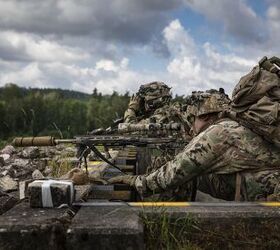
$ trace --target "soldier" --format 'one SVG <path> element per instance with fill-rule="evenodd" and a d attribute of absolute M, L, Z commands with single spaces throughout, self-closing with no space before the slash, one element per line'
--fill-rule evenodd
<path fill-rule="evenodd" d="M 171 95 L 170 88 L 164 82 L 152 82 L 140 86 L 139 90 L 136 94 L 132 96 L 128 106 L 129 106 L 124 115 L 124 122 L 142 125 L 151 123 L 164 124 L 168 124 L 175 123 L 180 124 L 180 130 L 176 131 L 154 131 L 156 132 L 154 136 L 167 136 L 173 135 L 172 136 L 182 139 L 183 137 L 185 141 L 190 141 L 189 131 L 190 129 L 189 124 L 185 121 L 184 112 L 180 103 L 171 103 Z M 140 162 L 138 169 L 143 173 L 151 173 L 167 162 L 173 159 L 180 149 L 178 148 L 168 148 L 160 147 L 162 148 L 157 150 L 145 149 L 138 151 Z M 173 198 L 182 200 L 181 196 L 185 198 L 185 190 L 177 189 L 172 191 L 163 193 L 158 196 L 153 196 L 152 199 L 167 200 L 173 199 Z M 162 134 L 157 134 L 157 132 L 164 133 Z"/>
<path fill-rule="evenodd" d="M 170 89 L 167 85 L 162 82 L 152 82 L 140 86 L 140 88 L 136 95 L 132 95 L 129 103 L 128 108 L 125 112 L 124 117 L 124 123 L 137 123 L 154 115 L 155 111 L 162 107 L 170 104 L 171 96 Z"/>
<path fill-rule="evenodd" d="M 193 132 L 197 135 L 173 160 L 168 162 L 160 168 L 152 173 L 144 175 L 134 176 L 119 176 L 111 179 L 110 183 L 125 183 L 135 187 L 140 194 L 146 195 L 178 187 L 197 179 L 198 189 L 217 198 L 228 200 L 253 200 L 259 195 L 268 195 L 264 189 L 265 185 L 262 185 L 254 175 L 264 171 L 278 171 L 280 164 L 280 158 L 279 149 L 249 129 L 243 126 L 236 121 L 227 117 L 226 110 L 230 101 L 223 91 L 211 91 L 193 93 L 192 97 L 195 107 L 188 109 L 192 116 Z M 253 187 L 257 184 L 257 188 Z"/>
<path fill-rule="evenodd" d="M 172 96 L 170 90 L 171 88 L 162 82 L 152 82 L 140 86 L 139 90 L 136 94 L 132 96 L 129 103 L 128 108 L 125 112 L 124 117 L 124 123 L 136 123 L 140 124 L 153 123 L 164 124 L 177 122 L 182 124 L 184 126 L 184 130 L 189 131 L 188 125 L 185 121 L 184 113 L 183 108 L 180 103 L 171 103 Z"/>

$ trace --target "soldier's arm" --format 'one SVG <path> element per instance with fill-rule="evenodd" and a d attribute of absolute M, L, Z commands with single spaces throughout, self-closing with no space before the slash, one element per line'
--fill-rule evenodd
<path fill-rule="evenodd" d="M 132 123 L 137 121 L 137 112 L 139 111 L 140 107 L 140 97 L 136 94 L 131 96 L 130 101 L 128 105 L 128 109 L 125 111 L 124 118 L 124 122 L 127 123 Z"/>
<path fill-rule="evenodd" d="M 213 169 L 213 166 L 218 166 L 214 163 L 220 162 L 223 158 L 223 152 L 226 151 L 229 146 L 228 142 L 229 133 L 225 133 L 220 125 L 215 125 L 210 127 L 192 140 L 181 153 L 176 156 L 174 160 L 167 163 L 156 171 L 148 175 L 136 177 L 135 186 L 140 193 L 159 192 L 182 184 L 191 180 L 195 177 L 212 172 L 218 171 L 218 169 Z"/>
<path fill-rule="evenodd" d="M 125 111 L 124 118 L 124 122 L 127 123 L 131 123 L 136 122 L 136 113 L 133 109 L 129 108 Z"/>

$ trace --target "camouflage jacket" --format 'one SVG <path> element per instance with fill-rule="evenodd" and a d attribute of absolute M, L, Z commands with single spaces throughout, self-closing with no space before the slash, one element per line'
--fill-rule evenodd
<path fill-rule="evenodd" d="M 196 177 L 203 176 L 208 174 L 227 175 L 231 175 L 238 172 L 257 172 L 270 169 L 275 170 L 280 168 L 280 158 L 279 149 L 264 140 L 259 136 L 247 128 L 230 119 L 224 119 L 209 127 L 197 136 L 172 160 L 153 173 L 146 175 L 138 176 L 136 180 L 135 185 L 138 191 L 143 194 L 153 192 L 162 192 L 160 191 L 171 189 L 190 181 Z"/>
<path fill-rule="evenodd" d="M 162 123 L 177 122 L 181 122 L 183 118 L 182 117 L 182 113 L 180 104 L 176 103 L 175 104 L 165 105 L 162 107 L 157 109 L 152 113 L 137 113 L 132 109 L 128 108 L 125 112 L 124 117 L 124 122 L 129 123 Z"/>

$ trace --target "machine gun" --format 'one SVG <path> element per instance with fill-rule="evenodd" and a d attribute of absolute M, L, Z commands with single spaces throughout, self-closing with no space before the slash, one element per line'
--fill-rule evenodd
<path fill-rule="evenodd" d="M 39 146 L 55 146 L 59 144 L 65 144 L 69 143 L 77 145 L 77 157 L 79 160 L 79 167 L 84 159 L 86 170 L 87 172 L 87 156 L 91 151 L 95 153 L 95 155 L 108 164 L 122 172 L 120 168 L 118 167 L 107 158 L 98 150 L 97 146 L 102 145 L 105 149 L 109 147 L 123 147 L 128 145 L 132 145 L 138 147 L 148 147 L 155 148 L 160 146 L 173 148 L 180 147 L 186 143 L 183 139 L 181 140 L 172 137 L 156 138 L 146 138 L 142 136 L 128 136 L 122 135 L 118 136 L 114 135 L 97 135 L 93 136 L 79 136 L 72 139 L 57 139 L 51 136 L 35 137 L 18 137 L 13 140 L 13 145 L 18 147 Z"/>

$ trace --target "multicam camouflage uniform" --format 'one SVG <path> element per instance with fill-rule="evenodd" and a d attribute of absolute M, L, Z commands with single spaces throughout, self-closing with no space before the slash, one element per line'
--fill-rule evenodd
<path fill-rule="evenodd" d="M 152 82 L 140 86 L 139 90 L 136 94 L 136 96 L 133 95 L 129 104 L 129 106 L 124 115 L 124 123 L 137 123 L 143 121 L 148 118 L 149 118 L 153 115 L 156 115 L 158 121 L 162 118 L 158 114 L 162 113 L 162 109 L 158 110 L 158 109 L 164 107 L 162 106 L 168 107 L 169 103 L 170 103 L 171 97 L 170 89 L 167 85 L 162 82 Z"/>
<path fill-rule="evenodd" d="M 131 123 L 143 124 L 154 123 L 162 124 L 175 123 L 173 122 L 182 124 L 183 129 L 179 132 L 181 137 L 185 136 L 186 140 L 190 138 L 187 137 L 189 129 L 188 124 L 184 122 L 184 118 L 181 105 L 177 103 L 170 104 L 171 96 L 170 89 L 167 85 L 162 82 L 152 82 L 140 86 L 140 88 L 136 95 L 137 96 L 132 96 L 129 106 L 124 115 L 124 123 Z M 175 154 L 174 150 L 169 150 L 169 152 L 165 152 L 159 157 L 155 157 L 155 158 L 150 166 L 148 166 L 147 172 L 151 172 L 158 168 L 165 163 L 170 160 L 174 158 Z"/>
<path fill-rule="evenodd" d="M 186 141 L 190 140 L 188 123 L 185 122 L 184 113 L 181 104 L 177 103 L 171 103 L 171 97 L 170 88 L 162 82 L 152 82 L 141 86 L 138 92 L 135 96 L 132 96 L 129 106 L 124 115 L 124 123 L 144 124 L 155 123 L 159 124 L 178 123 L 182 125 L 182 130 L 176 133 L 180 135 L 172 135 L 185 138 Z M 179 149 L 169 149 L 165 148 L 151 151 L 152 159 L 146 170 L 146 174 L 155 171 L 167 162 L 173 159 L 176 154 L 181 150 Z M 186 197 L 186 190 L 184 187 L 184 190 L 178 189 L 163 193 L 158 196 L 154 195 L 151 199 L 155 200 L 174 200 L 172 199 L 180 200 Z"/>
<path fill-rule="evenodd" d="M 198 178 L 198 189 L 215 197 L 228 200 L 233 200 L 235 193 L 235 183 L 236 173 L 242 173 L 246 180 L 247 187 L 248 199 L 254 200 L 260 196 L 267 196 L 272 192 L 278 182 L 280 162 L 280 158 L 279 149 L 256 134 L 249 129 L 241 125 L 237 122 L 227 118 L 219 119 L 219 120 L 195 137 L 175 159 L 165 164 L 159 169 L 151 174 L 139 176 L 135 179 L 134 185 L 140 193 L 145 194 L 171 189 Z M 217 106 L 216 104 L 220 102 L 218 111 L 222 111 L 222 98 L 216 98 L 212 92 L 207 99 L 201 92 L 193 97 L 205 99 L 202 105 L 197 106 L 197 115 L 200 115 L 204 108 L 208 111 L 212 109 L 217 111 Z M 275 179 L 271 178 L 271 173 L 274 173 Z M 267 180 L 263 177 L 266 172 Z"/>

